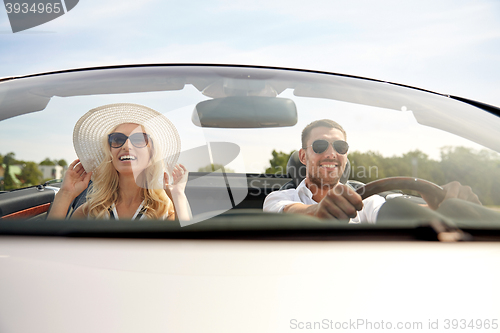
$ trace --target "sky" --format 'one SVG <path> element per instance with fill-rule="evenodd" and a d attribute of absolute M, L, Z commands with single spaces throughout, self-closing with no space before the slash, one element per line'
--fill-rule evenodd
<path fill-rule="evenodd" d="M 18 33 L 12 33 L 5 8 L 0 8 L 0 77 L 15 76 L 56 70 L 94 66 L 142 63 L 225 63 L 276 66 L 327 71 L 361 76 L 405 84 L 443 93 L 457 95 L 500 106 L 500 0 L 438 0 L 380 1 L 360 0 L 347 1 L 329 0 L 257 0 L 252 2 L 232 0 L 174 2 L 162 0 L 82 0 L 68 13 L 46 24 Z"/>
<path fill-rule="evenodd" d="M 18 33 L 12 33 L 5 8 L 0 8 L 0 78 L 66 69 L 110 65 L 146 63 L 200 63 L 257 65 L 309 69 L 354 75 L 404 84 L 442 93 L 460 96 L 500 106 L 500 0 L 354 0 L 350 1 L 328 0 L 256 0 L 251 2 L 234 0 L 199 1 L 131 0 L 81 0 L 70 12 L 46 24 Z"/>

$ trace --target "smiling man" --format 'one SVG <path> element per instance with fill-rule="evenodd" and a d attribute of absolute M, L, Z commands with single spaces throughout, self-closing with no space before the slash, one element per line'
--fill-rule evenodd
<path fill-rule="evenodd" d="M 353 223 L 366 222 L 375 223 L 379 210 L 385 202 L 384 198 L 378 195 L 370 196 L 364 200 L 349 186 L 341 183 L 340 179 L 346 167 L 348 146 L 345 130 L 337 123 L 328 119 L 314 121 L 306 126 L 302 133 L 302 148 L 299 152 L 299 159 L 306 167 L 306 178 L 294 189 L 275 191 L 266 196 L 263 209 L 268 212 L 280 212 L 306 214 L 321 218 L 348 219 Z M 443 186 L 446 193 L 445 200 L 451 198 L 458 198 L 480 204 L 478 197 L 472 191 L 470 187 L 462 185 L 455 181 Z"/>

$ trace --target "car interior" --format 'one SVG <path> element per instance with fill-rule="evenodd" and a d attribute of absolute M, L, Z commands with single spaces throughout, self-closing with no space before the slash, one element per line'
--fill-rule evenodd
<path fill-rule="evenodd" d="M 305 176 L 305 167 L 298 159 L 301 129 L 311 121 L 326 118 L 339 120 L 347 129 L 353 157 L 364 154 L 370 158 L 379 154 L 390 159 L 391 154 L 407 155 L 410 148 L 435 164 L 448 145 L 463 145 L 473 149 L 486 149 L 488 156 L 497 156 L 500 149 L 497 133 L 500 126 L 497 108 L 461 98 L 439 94 L 416 88 L 364 78 L 307 71 L 239 66 L 209 66 L 142 65 L 64 71 L 9 79 L 0 83 L 0 134 L 14 138 L 11 149 L 24 149 L 32 156 L 44 151 L 55 153 L 71 162 L 76 157 L 71 145 L 72 128 L 81 114 L 98 105 L 120 102 L 132 102 L 146 105 L 162 111 L 178 128 L 183 144 L 179 161 L 189 168 L 189 180 L 185 191 L 194 216 L 193 223 L 221 216 L 263 216 L 267 219 L 291 218 L 262 213 L 263 200 L 270 192 L 295 188 Z M 419 178 L 415 160 L 403 166 L 404 177 L 386 176 L 392 167 L 388 165 L 375 176 L 359 175 L 363 165 L 349 161 L 340 182 L 348 185 L 365 197 L 375 193 L 388 200 L 381 215 L 384 221 L 407 219 L 411 221 L 428 220 L 432 216 L 418 213 L 425 203 L 418 193 L 428 191 L 439 197 L 441 189 L 437 185 Z M 29 219 L 43 222 L 62 180 L 46 179 L 40 183 L 0 192 L 0 220 Z M 486 213 L 464 206 L 446 209 L 431 218 L 446 219 L 442 214 L 458 218 L 457 212 L 469 212 L 480 219 L 499 220 L 496 211 Z M 273 152 L 290 153 L 285 170 L 266 171 Z M 67 216 L 85 201 L 85 191 L 73 201 Z M 447 178 L 439 170 L 433 171 L 438 180 Z M 24 139 L 38 133 L 37 139 Z"/>

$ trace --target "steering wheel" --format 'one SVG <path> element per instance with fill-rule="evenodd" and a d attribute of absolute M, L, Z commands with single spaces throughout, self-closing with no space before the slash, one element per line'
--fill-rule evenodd
<path fill-rule="evenodd" d="M 431 182 L 422 179 L 410 177 L 390 177 L 382 179 L 376 180 L 358 188 L 356 192 L 364 199 L 374 194 L 386 191 L 397 190 L 413 190 L 426 197 L 426 201 L 432 201 L 428 204 L 436 207 L 445 199 L 445 192 L 442 187 Z"/>

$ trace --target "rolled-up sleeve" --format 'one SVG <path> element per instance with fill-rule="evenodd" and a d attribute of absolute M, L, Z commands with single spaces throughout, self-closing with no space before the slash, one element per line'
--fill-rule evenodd
<path fill-rule="evenodd" d="M 373 195 L 363 200 L 363 208 L 360 212 L 359 210 L 356 218 L 350 220 L 351 223 L 372 223 L 372 224 L 376 223 L 376 219 L 379 211 L 382 206 L 386 201 L 382 196 L 377 195 Z"/>
<path fill-rule="evenodd" d="M 293 201 L 294 195 L 294 190 L 283 190 L 281 191 L 276 191 L 269 194 L 266 198 L 263 205 L 263 211 L 268 212 L 282 213 L 285 206 L 296 203 L 301 201 Z"/>

